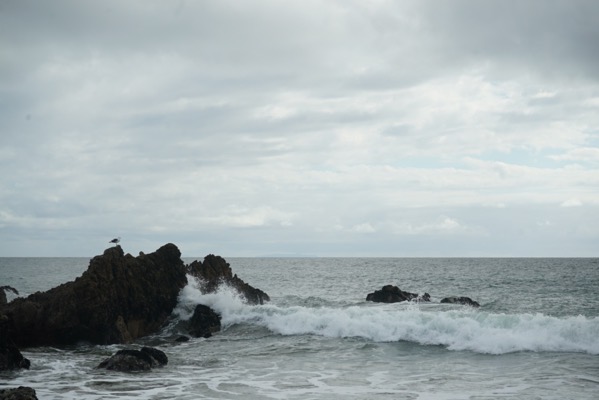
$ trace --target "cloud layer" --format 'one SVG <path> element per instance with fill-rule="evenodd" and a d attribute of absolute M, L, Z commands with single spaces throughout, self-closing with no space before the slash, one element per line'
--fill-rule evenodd
<path fill-rule="evenodd" d="M 149 251 L 168 241 L 178 244 L 186 256 L 199 256 L 210 252 L 224 255 L 455 256 L 598 256 L 599 236 L 599 120 L 599 5 L 594 1 L 546 2 L 392 1 L 310 1 L 294 3 L 276 1 L 102 2 L 6 0 L 0 4 L 0 255 L 97 255 L 112 236 L 121 236 L 126 252 Z"/>

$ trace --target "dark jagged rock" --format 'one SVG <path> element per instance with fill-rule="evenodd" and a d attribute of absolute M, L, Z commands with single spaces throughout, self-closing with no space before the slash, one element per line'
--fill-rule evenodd
<path fill-rule="evenodd" d="M 211 254 L 204 258 L 203 262 L 195 260 L 188 267 L 190 274 L 200 279 L 202 286 L 202 291 L 206 293 L 215 292 L 221 284 L 226 284 L 232 287 L 242 295 L 249 304 L 262 304 L 270 299 L 266 293 L 259 289 L 255 288 L 248 284 L 232 273 L 230 266 L 222 257 Z"/>
<path fill-rule="evenodd" d="M 17 388 L 4 389 L 0 389 L 0 400 L 37 400 L 36 392 L 33 388 L 21 386 Z"/>
<path fill-rule="evenodd" d="M 456 304 L 468 305 L 474 307 L 480 307 L 480 304 L 477 302 L 468 297 L 446 297 L 448 298 L 444 298 L 439 302 L 441 303 Z"/>
<path fill-rule="evenodd" d="M 191 339 L 187 336 L 182 335 L 178 337 L 175 340 L 175 342 L 187 342 Z"/>
<path fill-rule="evenodd" d="M 425 302 L 430 302 L 430 294 L 429 294 L 425 292 L 424 295 L 418 297 L 416 300 L 420 302 L 420 301 Z"/>
<path fill-rule="evenodd" d="M 120 350 L 112 356 L 100 363 L 97 368 L 111 370 L 126 372 L 139 371 L 146 371 L 152 369 L 153 367 L 166 365 L 168 363 L 168 359 L 165 353 L 157 349 L 149 347 L 144 347 L 140 350 L 126 349 Z"/>
<path fill-rule="evenodd" d="M 0 314 L 0 371 L 18 369 L 29 369 L 30 365 L 30 361 L 24 357 L 14 343 L 11 337 L 11 328 L 12 322 L 8 316 Z"/>
<path fill-rule="evenodd" d="M 430 301 L 430 296 L 427 292 L 421 297 L 416 293 L 412 293 L 403 291 L 396 286 L 390 285 L 386 285 L 381 289 L 367 295 L 366 300 L 376 302 L 391 303 L 416 300 L 417 301 Z"/>
<path fill-rule="evenodd" d="M 137 338 L 156 332 L 165 322 L 176 305 L 180 290 L 187 283 L 186 272 L 179 249 L 173 244 L 166 244 L 155 252 L 134 257 L 129 254 L 125 255 L 119 245 L 106 250 L 103 255 L 94 257 L 86 271 L 74 281 L 63 284 L 46 292 L 37 292 L 26 298 L 18 298 L 1 308 L 14 322 L 12 337 L 16 344 L 22 346 L 61 345 L 89 342 L 97 344 L 128 343 Z"/>
<path fill-rule="evenodd" d="M 206 338 L 211 337 L 213 333 L 220 331 L 221 327 L 221 316 L 209 307 L 201 304 L 196 306 L 193 314 L 189 321 L 189 333 L 196 337 L 202 337 Z"/>
<path fill-rule="evenodd" d="M 13 292 L 14 294 L 19 295 L 19 292 L 14 288 L 10 286 L 0 286 L 0 306 L 7 304 L 7 301 L 6 292 L 9 291 Z"/>

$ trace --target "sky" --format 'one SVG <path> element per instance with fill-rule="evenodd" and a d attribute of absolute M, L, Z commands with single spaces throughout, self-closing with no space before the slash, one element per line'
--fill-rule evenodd
<path fill-rule="evenodd" d="M 102 253 L 118 235 L 126 253 L 151 252 L 166 243 L 175 243 L 186 257 L 199 257 L 211 253 L 224 256 L 539 257 L 599 257 L 599 2 L 594 0 L 540 1 L 405 1 L 367 0 L 296 1 L 130 1 L 0 0 L 0 256 L 93 256 Z"/>

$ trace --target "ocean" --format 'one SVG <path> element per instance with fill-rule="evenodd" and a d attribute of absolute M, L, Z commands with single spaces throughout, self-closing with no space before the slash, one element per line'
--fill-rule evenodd
<path fill-rule="evenodd" d="M 180 294 L 179 303 L 168 325 L 161 332 L 129 345 L 22 348 L 23 355 L 31 360 L 31 369 L 0 373 L 0 387 L 33 386 L 39 399 L 345 399 L 479 399 L 599 399 L 599 259 L 485 258 L 227 258 L 234 273 L 246 282 L 268 293 L 272 301 L 262 306 L 246 305 L 227 287 L 214 294 L 202 294 L 193 278 Z M 12 285 L 23 296 L 73 280 L 88 267 L 88 258 L 0 258 L 0 285 Z M 122 373 L 95 369 L 100 362 L 121 348 L 136 348 L 145 344 L 163 350 L 169 358 L 168 366 L 141 373 Z M 173 340 L 183 333 L 178 322 L 188 318 L 197 303 L 209 305 L 222 315 L 223 330 L 209 339 L 196 338 L 180 343 Z M 365 301 L 366 295 L 388 284 L 398 285 L 404 291 L 430 294 L 432 302 L 383 304 Z M 440 303 L 442 297 L 468 296 L 482 304 L 480 308 Z"/>

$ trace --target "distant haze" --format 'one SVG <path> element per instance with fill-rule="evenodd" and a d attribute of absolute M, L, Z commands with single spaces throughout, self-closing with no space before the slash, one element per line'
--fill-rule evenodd
<path fill-rule="evenodd" d="M 341 256 L 599 256 L 599 1 L 295 1 L 63 1 L 0 0 L 0 256 L 90 256 L 101 253 L 117 235 L 126 253 L 149 252 L 170 241 L 178 245 L 185 257 L 213 253 L 228 256 L 292 255 Z"/>

